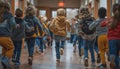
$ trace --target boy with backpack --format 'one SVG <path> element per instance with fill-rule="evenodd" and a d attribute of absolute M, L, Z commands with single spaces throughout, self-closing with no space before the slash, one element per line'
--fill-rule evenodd
<path fill-rule="evenodd" d="M 22 41 L 24 37 L 25 39 L 25 31 L 32 31 L 32 28 L 26 25 L 28 24 L 22 19 L 23 13 L 23 11 L 22 10 L 18 8 L 17 10 L 16 8 L 15 15 L 16 15 L 15 20 L 16 24 L 19 24 L 19 27 L 13 30 L 12 33 L 12 38 L 11 36 L 14 46 L 15 50 L 14 48 L 14 53 L 12 58 L 12 62 L 16 65 L 20 65 L 20 58 L 22 46 Z"/>
<path fill-rule="evenodd" d="M 82 8 L 80 11 L 80 23 L 81 35 L 83 39 L 84 51 L 84 62 L 85 66 L 88 66 L 89 65 L 88 62 L 88 50 L 90 50 L 91 58 L 91 62 L 92 62 L 91 66 L 95 67 L 93 66 L 95 66 L 95 62 L 94 49 L 94 45 L 96 36 L 95 33 L 95 29 L 91 30 L 89 30 L 89 26 L 94 20 L 93 16 L 92 18 L 88 10 L 88 8 Z"/>
<path fill-rule="evenodd" d="M 38 20 L 36 16 L 35 18 L 35 10 L 32 6 L 28 6 L 30 7 L 27 7 L 26 12 L 26 16 L 24 18 L 26 22 L 27 22 L 29 27 L 33 27 L 35 29 L 33 31 L 27 32 L 26 30 L 26 40 L 28 47 L 28 51 L 29 53 L 28 62 L 31 66 L 32 65 L 33 57 L 34 47 L 35 43 L 35 39 L 39 31 L 40 36 L 38 37 L 42 37 L 43 31 L 43 29 L 41 25 L 40 24 L 39 20 Z M 38 27 L 38 31 L 37 29 Z"/>

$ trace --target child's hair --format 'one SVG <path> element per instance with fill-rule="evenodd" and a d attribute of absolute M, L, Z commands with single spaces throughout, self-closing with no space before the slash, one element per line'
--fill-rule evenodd
<path fill-rule="evenodd" d="M 22 17 L 23 15 L 23 11 L 19 8 L 17 8 L 15 12 L 16 17 Z"/>
<path fill-rule="evenodd" d="M 61 8 L 57 10 L 57 16 L 65 16 L 66 13 L 64 9 L 62 8 Z"/>
<path fill-rule="evenodd" d="M 28 6 L 30 7 L 27 7 L 26 12 L 25 11 L 26 15 L 30 16 L 34 16 L 35 14 L 35 10 L 32 6 Z"/>
<path fill-rule="evenodd" d="M 112 8 L 114 14 L 116 12 L 116 10 L 120 11 L 120 4 L 117 3 L 113 5 L 113 10 Z"/>
<path fill-rule="evenodd" d="M 87 18 L 91 16 L 90 12 L 89 12 L 88 8 L 81 8 L 79 14 L 79 18 Z"/>
<path fill-rule="evenodd" d="M 73 18 L 70 20 L 77 21 L 75 20 L 77 19 Z"/>
<path fill-rule="evenodd" d="M 5 9 L 4 6 L 5 8 L 5 3 L 2 1 L 0 1 L 0 10 L 1 8 L 0 13 L 0 22 L 4 21 L 3 20 L 3 17 L 2 16 L 5 10 L 3 9 Z"/>
<path fill-rule="evenodd" d="M 120 4 L 114 4 L 113 7 L 113 12 L 114 16 L 113 17 L 113 21 L 111 23 L 110 27 L 111 29 L 115 28 L 118 24 L 119 22 L 120 24 Z M 118 10 L 118 13 L 116 15 L 116 11 Z"/>
<path fill-rule="evenodd" d="M 106 14 L 106 9 L 104 7 L 100 7 L 102 8 L 99 8 L 98 12 L 98 16 L 101 18 L 105 18 Z"/>
<path fill-rule="evenodd" d="M 11 7 L 9 2 L 5 2 L 5 11 L 10 11 L 10 7 Z"/>

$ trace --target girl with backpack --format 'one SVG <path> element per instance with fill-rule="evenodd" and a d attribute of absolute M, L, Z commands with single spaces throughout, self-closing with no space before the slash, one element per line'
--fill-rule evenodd
<path fill-rule="evenodd" d="M 43 31 L 43 30 L 42 26 L 41 26 L 39 21 L 35 15 L 35 10 L 32 6 L 28 6 L 30 7 L 27 7 L 26 12 L 26 14 L 24 18 L 25 20 L 28 24 L 28 26 L 33 28 L 35 30 L 28 32 L 26 30 L 26 41 L 27 43 L 29 56 L 28 57 L 28 62 L 31 66 L 32 65 L 33 57 L 34 47 L 35 43 L 35 39 L 38 34 L 39 31 L 40 36 L 38 37 L 42 37 Z M 37 29 L 38 27 L 38 31 Z"/>
<path fill-rule="evenodd" d="M 79 23 L 80 21 L 80 29 L 79 33 L 81 34 L 83 40 L 84 52 L 84 65 L 87 67 L 89 65 L 88 60 L 88 50 L 90 50 L 91 58 L 91 64 L 92 62 L 91 66 L 95 67 L 95 62 L 94 49 L 95 39 L 96 37 L 94 28 L 92 31 L 91 29 L 90 31 L 89 26 L 94 20 L 94 18 L 93 18 L 88 10 L 88 8 L 82 8 L 80 11 L 80 18 L 79 16 L 80 20 Z"/>

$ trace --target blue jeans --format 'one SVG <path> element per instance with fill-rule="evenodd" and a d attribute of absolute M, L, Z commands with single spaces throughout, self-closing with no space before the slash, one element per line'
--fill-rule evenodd
<path fill-rule="evenodd" d="M 72 43 L 74 38 L 74 34 L 71 34 L 70 41 L 70 43 Z"/>
<path fill-rule="evenodd" d="M 38 37 L 36 37 L 35 42 L 35 46 L 39 46 L 39 42 Z"/>
<path fill-rule="evenodd" d="M 77 44 L 76 43 L 78 39 L 78 37 L 77 39 L 78 35 L 74 35 L 73 42 L 73 46 Z"/>
<path fill-rule="evenodd" d="M 35 38 L 26 38 L 26 40 L 28 48 L 29 57 L 33 57 L 34 49 L 35 42 Z"/>
<path fill-rule="evenodd" d="M 75 45 L 76 47 L 76 43 L 78 39 L 78 45 L 79 55 L 81 55 L 81 49 L 83 44 L 83 40 L 81 36 L 76 35 L 75 34 L 74 38 L 73 42 L 74 40 L 73 47 Z"/>
<path fill-rule="evenodd" d="M 110 57 L 111 61 L 112 59 L 111 60 L 112 56 L 115 56 L 115 61 L 116 67 L 115 65 L 116 69 L 119 69 L 119 57 L 120 45 L 120 40 L 109 40 L 109 47 Z"/>
<path fill-rule="evenodd" d="M 88 58 L 88 50 L 90 50 L 91 58 L 91 62 L 94 63 L 95 62 L 94 51 L 94 42 L 96 41 L 92 40 L 84 40 L 84 58 Z"/>
<path fill-rule="evenodd" d="M 14 41 L 13 39 L 14 49 L 14 53 L 12 59 L 12 61 L 16 63 L 20 63 L 20 58 L 22 45 L 22 40 L 18 41 Z"/>
<path fill-rule="evenodd" d="M 56 58 L 59 59 L 60 59 L 60 48 L 63 48 L 64 50 L 65 41 L 65 37 L 61 36 L 55 36 L 55 44 L 56 54 Z"/>
<path fill-rule="evenodd" d="M 39 46 L 40 52 L 41 50 L 42 54 L 44 49 L 43 38 L 41 38 L 37 37 L 36 40 L 36 44 Z"/>
<path fill-rule="evenodd" d="M 98 45 L 98 37 L 96 37 L 95 44 L 94 45 L 94 49 L 97 54 L 99 54 Z"/>
<path fill-rule="evenodd" d="M 43 38 L 38 38 L 39 42 L 39 48 L 42 53 L 43 53 L 44 47 Z"/>

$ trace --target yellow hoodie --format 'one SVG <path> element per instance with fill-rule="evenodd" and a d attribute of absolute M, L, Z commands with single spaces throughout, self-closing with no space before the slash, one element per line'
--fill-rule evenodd
<path fill-rule="evenodd" d="M 54 34 L 54 35 L 65 36 L 66 36 L 68 30 L 69 33 L 70 31 L 70 25 L 68 21 L 66 20 L 65 16 L 59 16 L 54 19 L 53 20 L 50 25 L 49 27 L 50 29 Z M 67 30 L 66 31 L 66 29 L 67 29 Z"/>

